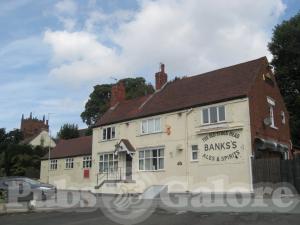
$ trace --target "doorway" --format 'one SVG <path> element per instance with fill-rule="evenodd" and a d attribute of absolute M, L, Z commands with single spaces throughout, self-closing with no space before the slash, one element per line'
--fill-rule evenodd
<path fill-rule="evenodd" d="M 126 154 L 126 180 L 132 180 L 132 158 L 130 154 Z"/>

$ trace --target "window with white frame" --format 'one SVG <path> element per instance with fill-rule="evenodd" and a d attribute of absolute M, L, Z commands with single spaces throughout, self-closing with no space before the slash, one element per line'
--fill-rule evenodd
<path fill-rule="evenodd" d="M 285 114 L 284 111 L 281 111 L 281 118 L 282 124 L 285 124 L 286 122 Z"/>
<path fill-rule="evenodd" d="M 65 168 L 68 169 L 72 169 L 74 166 L 74 159 L 72 158 L 67 158 L 65 161 Z"/>
<path fill-rule="evenodd" d="M 148 119 L 142 120 L 141 125 L 141 134 L 147 134 L 161 132 L 161 119 L 159 118 L 151 118 L 153 119 Z"/>
<path fill-rule="evenodd" d="M 55 159 L 53 160 L 51 160 L 50 163 L 50 170 L 57 170 L 57 160 Z"/>
<path fill-rule="evenodd" d="M 275 102 L 272 98 L 268 97 L 267 96 L 267 100 L 269 108 L 269 113 L 270 123 L 270 127 L 276 128 L 275 127 L 275 121 L 274 114 Z"/>
<path fill-rule="evenodd" d="M 219 106 L 215 106 L 202 109 L 202 120 L 203 124 L 211 124 L 225 121 L 226 117 L 225 112 L 225 106 L 223 105 Z"/>
<path fill-rule="evenodd" d="M 140 150 L 139 153 L 139 170 L 142 171 L 151 171 L 160 170 L 164 169 L 164 149 L 162 148 L 158 148 L 156 149 L 152 149 Z"/>
<path fill-rule="evenodd" d="M 83 168 L 91 168 L 92 164 L 92 156 L 84 156 L 83 159 Z"/>
<path fill-rule="evenodd" d="M 198 145 L 192 145 L 192 160 L 198 160 Z"/>
<path fill-rule="evenodd" d="M 110 140 L 115 138 L 115 128 L 116 127 L 113 126 L 109 127 L 103 128 L 102 135 L 102 140 Z"/>
<path fill-rule="evenodd" d="M 113 172 L 118 170 L 118 155 L 116 155 L 113 153 L 104 153 L 99 155 L 99 172 L 103 173 L 104 172 Z"/>

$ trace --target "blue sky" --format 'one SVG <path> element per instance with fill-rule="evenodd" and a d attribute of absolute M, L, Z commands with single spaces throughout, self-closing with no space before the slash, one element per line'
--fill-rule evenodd
<path fill-rule="evenodd" d="M 112 77 L 119 78 L 141 76 L 153 83 L 155 73 L 158 69 L 159 62 L 164 62 L 170 77 L 196 74 L 260 57 L 264 55 L 271 59 L 266 46 L 271 37 L 273 26 L 296 14 L 300 8 L 300 0 L 263 0 L 259 1 L 245 0 L 231 0 L 222 2 L 217 0 L 158 0 L 154 1 L 140 0 L 82 0 L 78 1 L 72 0 L 1 0 L 0 5 L 0 118 L 0 127 L 4 127 L 8 130 L 19 127 L 22 113 L 28 116 L 30 112 L 41 119 L 44 114 L 51 113 L 50 124 L 53 134 L 65 123 L 75 123 L 84 128 L 80 115 L 94 85 L 102 83 L 113 83 Z"/>

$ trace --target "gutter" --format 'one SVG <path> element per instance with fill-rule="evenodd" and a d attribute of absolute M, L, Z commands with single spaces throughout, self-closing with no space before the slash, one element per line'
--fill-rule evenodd
<path fill-rule="evenodd" d="M 95 128 L 103 126 L 111 125 L 123 122 L 128 122 L 137 119 L 139 119 L 154 116 L 163 114 L 175 112 L 184 110 L 188 110 L 192 108 L 200 107 L 204 106 L 208 106 L 208 105 L 220 103 L 233 100 L 240 99 L 248 97 L 248 96 L 249 95 L 245 94 L 243 95 L 242 95 L 230 98 L 224 99 L 218 101 L 214 101 L 200 104 L 197 104 L 180 108 L 168 110 L 152 113 L 139 116 L 131 117 L 123 119 L 101 124 L 101 123 L 97 125 L 98 124 L 96 124 L 90 127 Z"/>

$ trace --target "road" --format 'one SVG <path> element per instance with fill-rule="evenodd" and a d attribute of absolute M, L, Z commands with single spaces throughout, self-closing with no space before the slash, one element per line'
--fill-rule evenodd
<path fill-rule="evenodd" d="M 186 224 L 191 225 L 196 224 L 219 225 L 224 224 L 233 225 L 237 224 L 240 225 L 245 224 L 249 225 L 253 224 L 255 225 L 264 224 L 281 225 L 285 224 L 294 225 L 299 224 L 300 218 L 300 214 L 268 213 L 207 213 L 185 212 L 186 211 L 178 212 L 169 212 L 161 209 L 157 209 L 149 218 L 138 224 L 153 225 L 153 224 L 184 225 Z M 71 225 L 97 225 L 101 224 L 104 225 L 119 224 L 109 220 L 99 208 L 98 210 L 90 212 L 45 212 L 25 213 L 9 214 L 0 216 L 0 225 L 51 225 L 56 224 Z"/>

